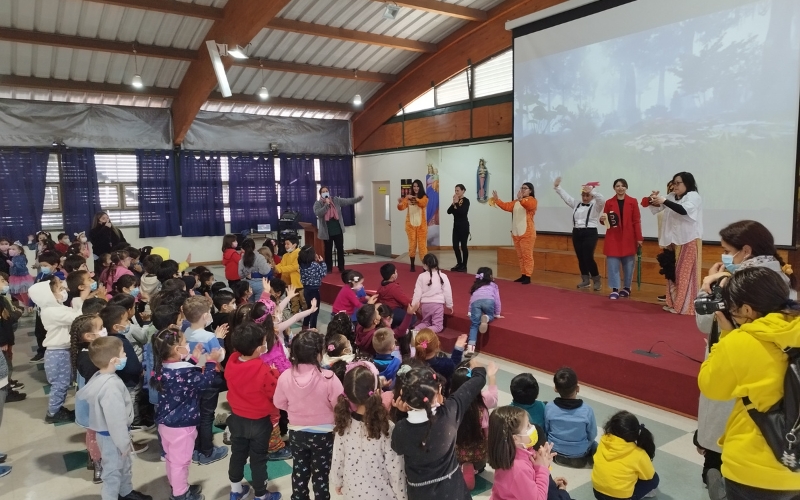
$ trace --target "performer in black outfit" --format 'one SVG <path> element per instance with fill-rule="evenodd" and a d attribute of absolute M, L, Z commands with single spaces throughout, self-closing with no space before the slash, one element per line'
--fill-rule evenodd
<path fill-rule="evenodd" d="M 457 184 L 455 187 L 455 192 L 452 203 L 446 213 L 454 215 L 454 222 L 452 236 L 452 243 L 457 262 L 457 265 L 450 270 L 457 272 L 466 272 L 469 252 L 467 244 L 470 233 L 468 214 L 470 202 L 464 195 L 466 190 L 464 184 Z"/>

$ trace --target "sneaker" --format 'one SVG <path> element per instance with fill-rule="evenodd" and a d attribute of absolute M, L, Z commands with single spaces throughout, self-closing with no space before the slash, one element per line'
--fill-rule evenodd
<path fill-rule="evenodd" d="M 18 389 L 22 389 L 26 386 L 23 383 L 17 380 L 13 380 L 9 379 L 9 386 L 13 389 L 20 390 Z"/>
<path fill-rule="evenodd" d="M 609 299 L 612 300 L 616 300 L 620 298 L 620 296 L 619 292 L 614 291 L 609 295 Z"/>
<path fill-rule="evenodd" d="M 267 492 L 266 494 L 260 497 L 255 497 L 254 500 L 281 500 L 282 496 L 281 493 L 277 492 Z"/>
<path fill-rule="evenodd" d="M 118 498 L 120 500 L 153 500 L 152 496 L 144 494 L 133 489 L 129 494 L 125 496 L 119 495 Z"/>
<path fill-rule="evenodd" d="M 9 390 L 6 397 L 6 402 L 9 403 L 17 402 L 25 400 L 27 396 L 26 394 L 15 390 Z"/>
<path fill-rule="evenodd" d="M 488 315 L 484 314 L 482 314 L 480 319 L 480 323 L 478 329 L 479 332 L 483 334 L 487 332 L 489 319 Z"/>
<path fill-rule="evenodd" d="M 666 302 L 666 295 L 659 295 L 658 297 L 657 295 L 657 300 L 661 302 Z"/>
<path fill-rule="evenodd" d="M 231 445 L 230 434 L 230 433 L 226 428 L 223 433 L 223 443 L 226 445 Z"/>
<path fill-rule="evenodd" d="M 472 344 L 469 344 L 467 347 L 467 353 L 475 353 L 476 349 L 476 346 Z"/>
<path fill-rule="evenodd" d="M 0 453 L 0 463 L 4 463 L 7 459 L 7 454 L 3 453 Z"/>
<path fill-rule="evenodd" d="M 285 442 L 288 442 L 290 439 L 290 437 L 288 433 L 284 434 L 281 434 L 281 440 Z"/>
<path fill-rule="evenodd" d="M 240 493 L 236 493 L 232 491 L 230 493 L 230 500 L 241 500 L 247 497 L 250 491 L 250 486 L 248 485 L 242 485 L 242 492 Z"/>
<path fill-rule="evenodd" d="M 620 297 L 624 298 L 628 298 L 630 296 L 631 292 L 630 288 L 626 288 L 628 287 L 625 288 L 619 292 Z"/>
<path fill-rule="evenodd" d="M 171 500 L 203 500 L 206 498 L 201 494 L 202 488 L 198 485 L 190 485 L 189 489 L 182 495 L 176 496 L 170 495 L 169 498 Z"/>
<path fill-rule="evenodd" d="M 148 450 L 149 446 L 145 443 L 134 443 L 136 442 L 132 443 L 132 449 L 131 454 L 136 455 L 144 452 Z"/>
<path fill-rule="evenodd" d="M 162 462 L 166 462 L 166 456 L 165 454 L 161 454 L 160 457 L 160 461 Z M 194 460 L 195 455 L 193 453 L 193 462 Z M 196 463 L 195 461 L 194 463 Z"/>
<path fill-rule="evenodd" d="M 30 362 L 33 363 L 38 363 L 43 362 L 44 358 L 44 355 L 42 354 L 37 354 L 32 358 L 31 357 Z"/>
<path fill-rule="evenodd" d="M 11 473 L 12 469 L 12 467 L 10 466 L 0 465 L 0 477 L 3 477 Z"/>
<path fill-rule="evenodd" d="M 75 417 L 67 410 L 62 406 L 55 414 L 51 414 L 47 413 L 45 418 L 45 422 L 51 424 L 63 422 L 73 422 Z"/>
<path fill-rule="evenodd" d="M 93 460 L 89 459 L 88 458 L 86 469 L 89 470 L 94 470 L 95 468 L 95 463 Z M 89 454 L 88 450 L 86 450 L 87 456 L 89 456 Z"/>
<path fill-rule="evenodd" d="M 93 471 L 93 477 L 92 482 L 95 484 L 100 484 L 103 482 L 102 479 L 102 467 L 100 461 L 99 461 L 94 464 Z"/>
<path fill-rule="evenodd" d="M 665 311 L 673 314 L 677 314 L 677 311 L 671 307 L 670 307 L 666 305 L 661 308 Z"/>
<path fill-rule="evenodd" d="M 285 447 L 275 452 L 268 453 L 268 461 L 282 461 L 292 459 L 293 455 L 288 447 Z"/>
<path fill-rule="evenodd" d="M 207 465 L 218 461 L 224 458 L 228 455 L 229 449 L 227 446 L 215 446 L 212 451 L 211 455 L 207 456 L 202 453 L 198 452 L 197 463 L 199 465 Z"/>
<path fill-rule="evenodd" d="M 653 489 L 653 490 L 644 495 L 643 498 L 652 498 L 656 497 L 658 492 L 657 489 Z"/>
<path fill-rule="evenodd" d="M 725 481 L 718 469 L 710 468 L 707 473 L 708 495 L 709 493 L 710 500 L 726 500 L 727 496 L 725 488 Z"/>

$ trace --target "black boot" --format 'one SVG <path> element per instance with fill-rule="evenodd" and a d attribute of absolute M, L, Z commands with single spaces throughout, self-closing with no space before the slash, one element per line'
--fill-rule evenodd
<path fill-rule="evenodd" d="M 410 257 L 410 272 L 415 272 L 415 257 Z"/>
<path fill-rule="evenodd" d="M 531 283 L 531 280 L 529 276 L 524 275 L 522 280 L 520 282 L 521 284 L 526 285 Z"/>
<path fill-rule="evenodd" d="M 525 275 L 521 275 L 520 277 L 513 281 L 516 282 L 520 282 L 520 283 L 524 281 L 526 277 Z"/>

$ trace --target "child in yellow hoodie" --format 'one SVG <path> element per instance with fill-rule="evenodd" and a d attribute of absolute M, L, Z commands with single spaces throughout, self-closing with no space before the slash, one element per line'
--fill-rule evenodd
<path fill-rule="evenodd" d="M 282 257 L 281 262 L 275 266 L 275 271 L 281 275 L 281 280 L 290 285 L 295 287 L 297 295 L 290 300 L 290 307 L 292 314 L 296 314 L 308 308 L 303 297 L 303 287 L 300 274 L 300 269 L 298 260 L 300 251 L 298 238 L 294 236 L 290 236 L 285 239 L 284 243 L 286 252 Z"/>
<path fill-rule="evenodd" d="M 592 480 L 594 495 L 597 500 L 613 500 L 622 499 L 639 500 L 645 497 L 650 497 L 659 484 L 659 478 L 654 469 L 652 462 L 655 452 L 655 445 L 651 432 L 640 424 L 636 416 L 626 411 L 620 411 L 611 417 L 604 427 L 604 432 L 594 457 L 594 466 L 592 472 Z"/>

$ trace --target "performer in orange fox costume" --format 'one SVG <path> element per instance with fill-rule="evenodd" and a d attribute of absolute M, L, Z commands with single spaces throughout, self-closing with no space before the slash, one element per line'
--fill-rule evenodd
<path fill-rule="evenodd" d="M 428 201 L 422 181 L 417 179 L 412 182 L 411 193 L 398 199 L 398 210 L 408 210 L 406 218 L 405 227 L 409 243 L 410 271 L 415 272 L 415 260 L 417 247 L 422 258 L 427 254 L 427 231 L 426 208 Z"/>
<path fill-rule="evenodd" d="M 536 235 L 534 217 L 538 204 L 534 194 L 534 186 L 528 182 L 524 182 L 517 194 L 516 200 L 509 202 L 504 202 L 499 199 L 497 192 L 493 191 L 492 202 L 498 207 L 505 211 L 512 213 L 512 238 L 517 254 L 522 275 L 514 281 L 529 285 L 534 266 L 533 251 Z"/>

